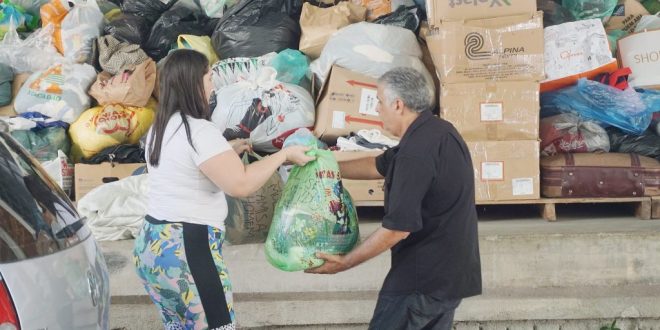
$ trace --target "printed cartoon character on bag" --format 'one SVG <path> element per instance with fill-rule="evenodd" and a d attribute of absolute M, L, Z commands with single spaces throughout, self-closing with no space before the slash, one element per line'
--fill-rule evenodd
<path fill-rule="evenodd" d="M 333 234 L 338 235 L 342 235 L 351 234 L 351 231 L 349 227 L 349 223 L 348 208 L 344 201 L 345 198 L 343 193 L 344 189 L 341 181 L 337 181 L 333 188 L 333 193 L 336 198 L 330 201 L 329 205 L 330 211 L 336 217 L 336 222 L 333 230 Z"/>
<path fill-rule="evenodd" d="M 227 140 L 231 140 L 241 138 L 249 138 L 251 133 L 256 127 L 273 114 L 272 109 L 268 106 L 264 106 L 262 99 L 254 98 L 251 104 L 240 123 L 237 126 L 226 129 L 223 134 Z"/>

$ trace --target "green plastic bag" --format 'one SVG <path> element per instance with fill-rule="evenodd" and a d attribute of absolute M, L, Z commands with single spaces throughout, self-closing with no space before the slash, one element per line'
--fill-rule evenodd
<path fill-rule="evenodd" d="M 66 154 L 68 154 L 70 150 L 70 142 L 65 129 L 61 127 L 49 127 L 47 128 L 32 130 L 15 130 L 10 133 L 12 137 L 16 140 L 34 157 L 40 162 L 50 161 L 51 160 L 58 157 L 58 150 L 62 150 Z"/>
<path fill-rule="evenodd" d="M 595 19 L 595 18 L 607 21 L 612 14 L 619 0 L 562 0 L 562 6 L 569 10 L 578 20 Z"/>
<path fill-rule="evenodd" d="M 316 251 L 332 254 L 344 254 L 352 250 L 359 238 L 359 231 L 357 215 L 352 199 L 342 184 L 338 164 L 330 151 L 313 148 L 307 153 L 318 158 L 302 167 L 294 166 L 286 183 L 282 197 L 276 207 L 275 213 L 265 246 L 266 259 L 275 267 L 285 271 L 298 271 L 320 266 L 324 261 L 315 257 Z"/>
<path fill-rule="evenodd" d="M 281 82 L 289 83 L 299 85 L 306 76 L 309 71 L 309 61 L 306 55 L 298 50 L 286 49 L 276 55 L 271 62 L 271 66 L 273 66 L 277 72 L 277 76 L 276 79 Z"/>
<path fill-rule="evenodd" d="M 281 197 L 284 184 L 280 176 L 274 172 L 269 179 L 259 190 L 245 198 L 237 198 L 226 195 L 228 207 L 228 214 L 225 220 L 226 234 L 226 238 L 229 243 L 233 245 L 259 243 L 264 243 L 267 237 L 274 213 L 276 204 Z M 250 163 L 248 153 L 245 153 L 242 159 L 245 165 Z M 256 154 L 252 154 L 258 160 L 262 158 Z"/>

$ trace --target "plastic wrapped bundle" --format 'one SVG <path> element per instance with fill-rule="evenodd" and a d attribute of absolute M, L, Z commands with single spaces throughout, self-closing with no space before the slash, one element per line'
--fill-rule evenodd
<path fill-rule="evenodd" d="M 551 156 L 560 153 L 606 152 L 610 151 L 610 143 L 607 132 L 596 122 L 588 120 L 584 121 L 574 114 L 562 114 L 542 119 L 540 124 L 541 152 L 543 156 Z"/>
<path fill-rule="evenodd" d="M 331 151 L 317 149 L 317 142 L 312 137 L 307 143 L 313 149 L 309 152 L 318 158 L 302 167 L 294 166 L 285 185 L 282 197 L 276 207 L 275 213 L 265 246 L 266 259 L 275 267 L 285 271 L 298 271 L 323 265 L 323 260 L 316 258 L 314 253 L 344 254 L 352 250 L 359 238 L 359 231 L 357 215 L 352 199 L 342 184 L 339 167 Z"/>
<path fill-rule="evenodd" d="M 660 161 L 660 137 L 649 129 L 640 135 L 627 134 L 616 128 L 612 127 L 607 129 L 611 143 L 611 151 L 619 153 L 632 153 L 653 158 Z"/>

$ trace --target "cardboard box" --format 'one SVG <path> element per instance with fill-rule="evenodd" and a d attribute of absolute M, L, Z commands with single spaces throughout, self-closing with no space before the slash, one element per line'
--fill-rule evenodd
<path fill-rule="evenodd" d="M 365 76 L 337 66 L 333 66 L 317 100 L 317 114 L 314 130 L 314 134 L 326 142 L 335 143 L 337 138 L 362 129 L 380 129 L 386 136 L 393 137 L 383 130 L 383 124 L 380 120 L 376 111 L 377 102 L 377 94 L 376 79 Z"/>
<path fill-rule="evenodd" d="M 535 140 L 525 141 L 486 141 L 466 142 L 470 151 L 474 168 L 476 201 L 493 201 L 535 199 L 540 198 L 539 142 Z"/>
<path fill-rule="evenodd" d="M 645 15 L 649 15 L 648 10 L 637 0 L 619 0 L 619 1 L 612 15 L 605 25 L 605 28 L 608 32 L 614 30 L 623 30 L 628 33 L 632 33 L 640 19 Z"/>
<path fill-rule="evenodd" d="M 354 202 L 371 201 L 384 201 L 384 180 L 355 180 L 343 179 L 342 181 L 344 186 L 351 196 Z"/>
<path fill-rule="evenodd" d="M 17 115 L 14 109 L 14 103 L 17 95 L 20 89 L 30 76 L 30 73 L 22 73 L 15 76 L 12 85 L 12 103 L 8 105 L 0 107 L 0 116 L 13 116 Z"/>
<path fill-rule="evenodd" d="M 74 176 L 75 186 L 75 193 L 76 201 L 80 201 L 83 196 L 93 189 L 105 183 L 113 182 L 132 175 L 138 169 L 147 165 L 143 163 L 119 164 L 103 163 L 101 164 L 75 164 Z"/>
<path fill-rule="evenodd" d="M 623 38 L 618 41 L 619 57 L 623 67 L 630 67 L 632 72 L 629 78 L 629 84 L 633 87 L 637 88 L 660 89 L 660 30 L 649 31 L 636 33 Z"/>
<path fill-rule="evenodd" d="M 539 135 L 539 113 L 540 109 L 539 92 L 539 82 L 486 82 L 484 83 L 468 83 L 444 84 L 441 89 L 441 117 L 454 125 L 466 141 L 478 141 L 487 140 L 491 141 L 512 140 L 537 140 Z"/>
<path fill-rule="evenodd" d="M 492 80 L 505 81 L 539 81 L 545 78 L 544 71 L 544 48 L 542 12 L 532 14 L 512 16 L 481 20 L 461 21 L 449 21 L 443 22 L 429 31 L 426 38 L 436 71 L 442 83 L 471 82 L 479 82 Z"/>
<path fill-rule="evenodd" d="M 447 20 L 477 19 L 481 19 L 532 13 L 537 12 L 537 4 L 535 0 L 428 0 L 426 3 L 426 9 L 428 20 L 431 25 L 438 25 Z"/>
<path fill-rule="evenodd" d="M 589 19 L 547 27 L 544 31 L 545 45 L 545 54 L 544 58 L 546 78 L 541 85 L 541 91 L 551 91 L 576 84 L 578 79 L 583 78 L 590 79 L 602 73 L 615 71 L 618 67 L 618 63 L 613 57 L 609 46 L 608 37 L 600 19 Z"/>

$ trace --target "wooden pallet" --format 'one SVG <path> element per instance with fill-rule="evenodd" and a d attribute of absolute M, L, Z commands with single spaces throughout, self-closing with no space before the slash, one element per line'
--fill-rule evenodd
<path fill-rule="evenodd" d="M 652 207 L 651 214 L 651 219 L 660 219 L 660 196 L 654 196 L 656 197 L 652 197 L 652 204 L 651 209 Z"/>
<path fill-rule="evenodd" d="M 660 219 L 660 197 L 635 197 L 633 198 L 545 198 L 529 200 L 490 201 L 477 202 L 477 205 L 537 205 L 543 218 L 548 221 L 556 221 L 557 218 L 555 206 L 558 204 L 583 204 L 606 203 L 626 203 L 633 204 L 635 208 L 635 216 L 642 220 L 655 219 Z M 356 206 L 383 206 L 383 201 L 355 201 Z"/>

